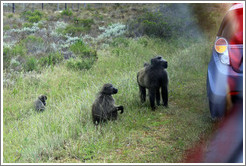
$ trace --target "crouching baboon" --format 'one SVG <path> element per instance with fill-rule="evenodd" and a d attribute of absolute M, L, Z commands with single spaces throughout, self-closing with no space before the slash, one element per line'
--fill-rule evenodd
<path fill-rule="evenodd" d="M 46 95 L 40 95 L 37 100 L 36 100 L 34 104 L 35 106 L 36 111 L 44 111 L 45 109 L 47 97 Z"/>
<path fill-rule="evenodd" d="M 139 86 L 141 102 L 145 102 L 146 98 L 146 88 L 148 89 L 149 93 L 149 97 L 150 103 L 152 110 L 155 110 L 155 99 L 158 106 L 159 104 L 160 106 L 160 88 L 161 90 L 162 97 L 163 103 L 163 105 L 167 107 L 168 105 L 168 75 L 166 69 L 168 65 L 167 61 L 162 58 L 161 56 L 157 56 L 157 57 L 151 59 L 151 63 L 150 64 L 146 63 L 144 64 L 144 68 L 140 70 L 137 74 L 137 81 Z"/>
<path fill-rule="evenodd" d="M 118 111 L 121 110 L 121 115 L 124 111 L 124 110 L 123 106 L 114 106 L 115 102 L 112 96 L 112 94 L 115 94 L 119 91 L 111 84 L 104 84 L 102 88 L 92 106 L 92 113 L 93 123 L 96 124 L 101 123 L 99 122 L 104 122 L 108 120 L 116 120 L 118 115 Z"/>

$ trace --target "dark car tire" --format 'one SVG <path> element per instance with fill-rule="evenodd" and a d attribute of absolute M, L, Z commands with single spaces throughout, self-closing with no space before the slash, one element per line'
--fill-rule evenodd
<path fill-rule="evenodd" d="M 220 104 L 215 104 L 210 101 L 209 102 L 209 106 L 210 112 L 212 119 L 218 119 L 223 117 L 225 113 L 224 109 L 221 109 L 222 105 Z"/>

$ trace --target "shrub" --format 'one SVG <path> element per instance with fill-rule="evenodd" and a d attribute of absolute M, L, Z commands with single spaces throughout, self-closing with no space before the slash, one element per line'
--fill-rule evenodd
<path fill-rule="evenodd" d="M 10 62 L 10 66 L 12 70 L 13 68 L 16 72 L 16 70 L 21 70 L 21 63 L 17 60 L 14 58 L 12 58 Z"/>
<path fill-rule="evenodd" d="M 138 36 L 146 35 L 154 37 L 159 37 L 163 38 L 170 37 L 171 35 L 170 27 L 162 16 L 160 12 L 153 13 L 151 12 L 146 12 L 145 14 L 137 18 L 137 20 L 131 22 L 129 26 L 129 30 L 131 34 Z"/>
<path fill-rule="evenodd" d="M 74 59 L 75 58 L 71 58 L 67 61 L 66 65 L 68 69 L 76 70 L 80 70 L 87 69 L 87 70 L 91 68 L 94 63 L 96 59 L 97 58 L 94 57 L 90 58 L 86 58 L 82 59 L 78 58 Z"/>
<path fill-rule="evenodd" d="M 47 56 L 40 58 L 39 63 L 41 66 L 52 66 L 59 63 L 63 60 L 63 58 L 62 54 L 61 54 L 58 52 L 54 53 L 51 53 Z"/>
<path fill-rule="evenodd" d="M 9 25 L 5 25 L 3 28 L 4 31 L 10 30 L 10 26 Z"/>
<path fill-rule="evenodd" d="M 61 32 L 65 35 L 66 34 L 71 34 L 69 35 L 75 36 L 76 35 L 77 36 L 86 30 L 85 29 L 84 27 L 77 27 L 73 25 L 67 25 L 67 27 Z"/>
<path fill-rule="evenodd" d="M 113 40 L 111 44 L 112 46 L 116 47 L 125 46 L 123 47 L 128 47 L 129 45 L 129 40 L 127 40 L 127 39 L 123 37 L 119 37 L 114 39 Z"/>
<path fill-rule="evenodd" d="M 12 57 L 11 54 L 11 48 L 7 47 L 4 47 L 3 50 L 3 68 L 6 69 L 9 67 L 11 58 Z"/>
<path fill-rule="evenodd" d="M 25 23 L 24 22 L 23 27 L 26 27 L 31 28 L 33 25 L 33 23 Z"/>
<path fill-rule="evenodd" d="M 29 54 L 30 53 L 36 53 L 38 51 L 44 51 L 45 47 L 43 39 L 41 37 L 37 37 L 33 35 L 29 35 L 26 39 L 22 40 L 23 45 L 25 46 Z"/>
<path fill-rule="evenodd" d="M 35 12 L 28 11 L 22 12 L 21 15 L 23 18 L 32 23 L 34 23 L 38 22 L 42 19 L 43 15 L 43 13 L 37 10 L 33 11 Z"/>
<path fill-rule="evenodd" d="M 72 10 L 68 9 L 64 10 L 61 12 L 61 16 L 69 16 L 69 17 L 73 15 L 73 14 Z"/>
<path fill-rule="evenodd" d="M 94 63 L 97 58 L 97 55 L 96 50 L 90 48 L 86 45 L 80 40 L 78 41 L 77 41 L 73 44 L 70 46 L 70 50 L 75 54 L 77 58 L 75 59 L 72 58 L 67 61 L 67 65 L 66 63 L 68 69 L 82 70 L 83 69 L 90 69 Z"/>
<path fill-rule="evenodd" d="M 80 19 L 76 17 L 75 16 L 74 21 L 77 26 L 82 26 L 88 29 L 90 29 L 93 24 L 94 24 L 94 20 L 92 19 Z"/>
<path fill-rule="evenodd" d="M 96 56 L 96 51 L 92 49 L 87 46 L 80 40 L 76 42 L 70 46 L 70 50 L 75 54 L 81 57 L 82 58 L 87 57 Z"/>
<path fill-rule="evenodd" d="M 198 29 L 196 25 L 196 21 L 194 17 L 190 14 L 190 12 L 188 4 L 164 4 L 166 5 L 161 5 L 155 10 L 158 12 L 146 12 L 142 15 L 138 17 L 137 17 L 128 23 L 128 29 L 130 36 L 141 36 L 146 35 L 152 37 L 166 38 L 175 37 L 179 36 L 192 37 L 198 33 Z"/>
<path fill-rule="evenodd" d="M 32 57 L 27 58 L 26 63 L 24 67 L 25 71 L 30 71 L 37 70 L 37 63 L 38 65 L 37 60 L 34 56 L 30 56 Z"/>
<path fill-rule="evenodd" d="M 12 48 L 10 54 L 11 52 L 11 56 L 15 56 L 13 57 L 20 56 L 25 56 L 27 51 L 24 45 L 22 44 L 18 44 L 13 47 Z"/>
<path fill-rule="evenodd" d="M 126 31 L 126 26 L 120 23 L 116 23 L 116 24 L 109 25 L 107 28 L 103 27 L 99 27 L 99 29 L 104 31 L 100 36 L 99 34 L 98 39 L 102 39 L 109 38 L 118 37 L 124 35 Z"/>
<path fill-rule="evenodd" d="M 36 43 L 42 43 L 43 41 L 44 40 L 40 37 L 36 37 L 35 35 L 30 35 L 25 39 L 22 41 L 25 43 L 29 42 L 34 44 L 34 43 L 38 42 Z"/>
<path fill-rule="evenodd" d="M 13 14 L 10 14 L 6 17 L 11 18 L 13 17 Z"/>
<path fill-rule="evenodd" d="M 28 21 L 32 23 L 36 23 L 40 21 L 41 20 L 40 16 L 34 15 L 36 16 L 30 16 L 28 19 Z"/>

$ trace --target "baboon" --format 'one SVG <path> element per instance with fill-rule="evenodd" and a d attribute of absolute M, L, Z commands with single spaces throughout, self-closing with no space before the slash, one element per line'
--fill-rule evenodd
<path fill-rule="evenodd" d="M 102 88 L 92 106 L 92 113 L 93 123 L 97 125 L 98 124 L 101 122 L 104 122 L 108 120 L 116 120 L 118 115 L 118 111 L 121 110 L 121 115 L 124 111 L 124 110 L 123 106 L 114 106 L 115 102 L 112 96 L 112 94 L 116 94 L 118 91 L 112 84 L 106 83 L 108 84 L 104 84 Z"/>
<path fill-rule="evenodd" d="M 144 67 L 146 67 L 150 65 L 149 63 L 145 62 L 144 65 Z"/>
<path fill-rule="evenodd" d="M 155 99 L 158 106 L 159 104 L 160 106 L 160 88 L 161 90 L 162 98 L 163 102 L 163 105 L 167 107 L 168 105 L 168 75 L 166 69 L 168 65 L 167 61 L 162 58 L 161 56 L 157 56 L 157 57 L 151 59 L 151 63 L 146 63 L 144 64 L 144 68 L 140 70 L 137 74 L 137 81 L 139 86 L 140 94 L 140 98 L 142 103 L 146 101 L 146 88 L 148 89 L 149 93 L 149 97 L 150 103 L 152 110 L 155 110 Z"/>
<path fill-rule="evenodd" d="M 36 111 L 44 111 L 45 109 L 47 97 L 46 95 L 40 95 L 37 100 L 36 100 L 34 104 L 35 104 L 35 107 Z"/>

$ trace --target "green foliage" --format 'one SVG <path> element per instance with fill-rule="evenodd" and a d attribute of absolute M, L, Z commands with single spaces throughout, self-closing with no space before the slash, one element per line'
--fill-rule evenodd
<path fill-rule="evenodd" d="M 41 20 L 40 16 L 36 15 L 34 16 L 29 16 L 28 21 L 31 23 L 36 23 L 40 21 Z"/>
<path fill-rule="evenodd" d="M 40 11 L 36 10 L 33 12 L 29 11 L 25 11 L 21 13 L 21 16 L 25 19 L 31 23 L 35 23 L 40 21 L 42 18 L 44 14 Z"/>
<path fill-rule="evenodd" d="M 142 35 L 147 35 L 153 37 L 155 37 L 166 38 L 171 36 L 170 26 L 163 17 L 161 13 L 159 12 L 154 13 L 150 12 L 145 12 L 143 15 L 138 17 L 137 20 L 135 20 L 130 23 L 130 27 L 129 30 L 131 35 L 137 34 L 138 33 Z"/>
<path fill-rule="evenodd" d="M 166 38 L 171 38 L 183 36 L 188 37 L 192 37 L 196 36 L 197 37 L 198 32 L 199 33 L 198 29 L 196 25 L 196 20 L 192 14 L 191 16 L 189 9 L 189 5 L 187 4 L 164 4 L 166 5 L 161 5 L 157 8 L 155 12 L 149 11 L 143 12 L 145 13 L 141 15 L 130 21 L 128 25 L 129 35 L 132 36 L 141 36 L 146 35 L 151 37 Z"/>
<path fill-rule="evenodd" d="M 75 17 L 74 19 L 74 23 L 78 26 L 82 26 L 86 28 L 90 29 L 93 24 L 94 24 L 94 20 L 92 19 L 82 19 Z"/>
<path fill-rule="evenodd" d="M 38 62 L 36 58 L 32 56 L 30 57 L 28 57 L 26 61 L 26 64 L 24 66 L 24 70 L 28 72 L 29 71 L 37 70 L 38 68 Z"/>
<path fill-rule="evenodd" d="M 127 38 L 121 37 L 116 37 L 118 38 L 114 38 L 111 44 L 113 47 L 123 47 L 121 46 L 125 47 L 128 47 L 129 45 L 129 40 Z"/>
<path fill-rule="evenodd" d="M 38 23 L 38 28 L 40 29 L 44 28 L 44 24 L 40 23 Z"/>
<path fill-rule="evenodd" d="M 69 34 L 73 36 L 79 36 L 81 33 L 90 31 L 91 27 L 94 23 L 94 20 L 92 19 L 79 19 L 75 17 L 74 20 L 74 24 L 71 24 L 67 25 L 65 29 L 63 30 L 62 28 L 58 29 L 58 31 L 65 35 L 65 34 Z"/>
<path fill-rule="evenodd" d="M 69 17 L 73 15 L 73 14 L 72 10 L 68 9 L 64 10 L 61 12 L 61 16 L 69 16 Z"/>
<path fill-rule="evenodd" d="M 34 35 L 28 35 L 30 36 L 26 36 L 28 37 L 26 38 L 21 42 L 26 43 L 33 43 L 31 44 L 39 43 L 43 43 L 44 42 L 42 38 L 40 37 L 38 37 Z"/>
<path fill-rule="evenodd" d="M 27 48 L 27 53 L 30 54 L 34 54 L 40 50 L 44 49 L 44 40 L 40 37 L 34 35 L 30 35 L 28 36 L 23 40 L 21 42 L 24 47 L 25 45 L 26 50 Z"/>
<path fill-rule="evenodd" d="M 11 52 L 11 48 L 7 47 L 4 47 L 3 50 L 3 68 L 6 69 L 9 67 L 11 58 L 12 57 Z"/>
<path fill-rule="evenodd" d="M 13 14 L 10 14 L 6 17 L 11 18 L 13 17 Z"/>
<path fill-rule="evenodd" d="M 23 27 L 27 27 L 31 28 L 33 25 L 33 23 L 31 23 L 27 22 L 29 23 L 25 23 L 24 22 Z"/>
<path fill-rule="evenodd" d="M 70 69 L 80 70 L 85 69 L 90 69 L 95 61 L 96 61 L 97 57 L 97 52 L 86 45 L 80 40 L 74 43 L 74 44 L 70 46 L 70 50 L 78 57 L 75 59 L 69 59 L 67 62 L 67 67 Z"/>
<path fill-rule="evenodd" d="M 70 50 L 78 56 L 82 58 L 87 57 L 95 57 L 97 56 L 96 51 L 97 50 L 94 50 L 85 44 L 84 44 L 82 40 L 80 40 L 74 43 L 74 44 L 70 46 Z"/>
<path fill-rule="evenodd" d="M 68 69 L 77 70 L 81 70 L 86 69 L 86 70 L 90 69 L 93 65 L 96 59 L 96 57 L 92 57 L 90 58 L 86 58 L 80 59 L 82 58 L 77 58 L 75 59 L 71 58 L 67 61 L 66 65 Z"/>
<path fill-rule="evenodd" d="M 15 57 L 18 56 L 25 56 L 26 55 L 26 51 L 27 51 L 23 44 L 19 44 L 15 45 L 15 46 L 11 48 L 11 54 L 13 55 L 10 55 Z"/>
<path fill-rule="evenodd" d="M 3 28 L 4 31 L 10 30 L 10 25 L 5 25 Z"/>
<path fill-rule="evenodd" d="M 41 66 L 54 66 L 56 64 L 60 63 L 63 59 L 63 55 L 58 52 L 54 53 L 49 53 L 48 56 L 44 56 L 40 58 L 39 63 Z"/>
<path fill-rule="evenodd" d="M 65 35 L 66 34 L 70 34 L 72 36 L 79 36 L 81 33 L 86 31 L 87 30 L 83 27 L 79 27 L 72 25 L 67 25 L 66 28 L 61 32 Z"/>

